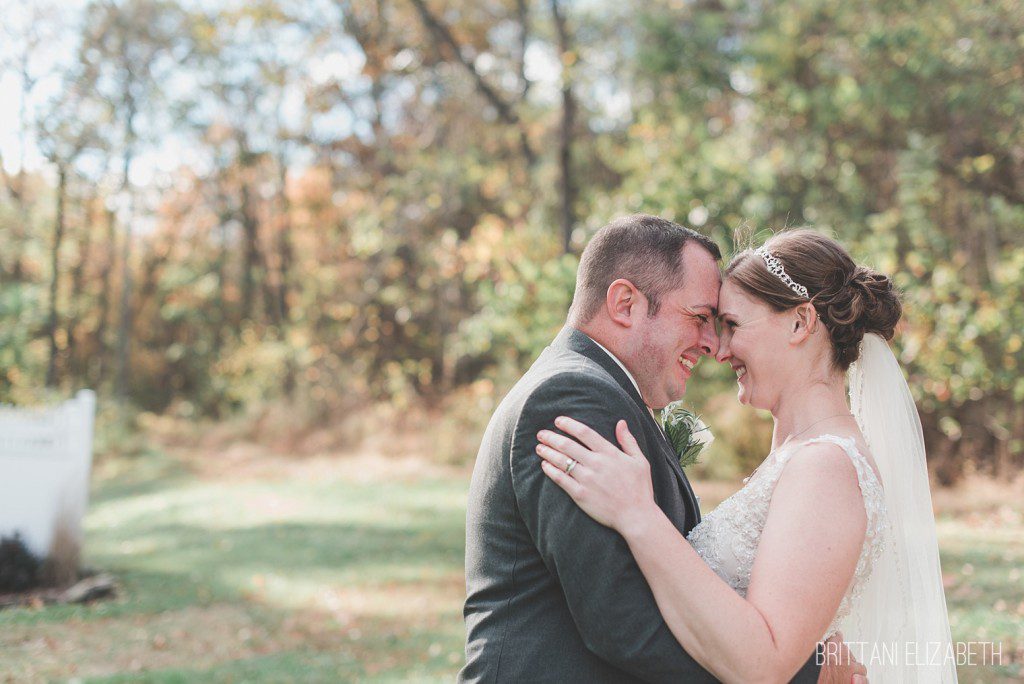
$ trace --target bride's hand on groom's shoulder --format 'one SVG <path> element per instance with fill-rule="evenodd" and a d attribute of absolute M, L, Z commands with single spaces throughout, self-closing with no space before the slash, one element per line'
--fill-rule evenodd
<path fill-rule="evenodd" d="M 565 436 L 551 430 L 543 430 L 538 433 L 536 451 L 545 474 L 569 495 L 590 517 L 626 536 L 629 531 L 645 524 L 658 510 L 654 500 L 650 465 L 624 420 L 617 421 L 616 436 L 622 448 L 617 447 L 588 426 L 573 419 L 563 416 L 555 419 L 555 425 Z"/>

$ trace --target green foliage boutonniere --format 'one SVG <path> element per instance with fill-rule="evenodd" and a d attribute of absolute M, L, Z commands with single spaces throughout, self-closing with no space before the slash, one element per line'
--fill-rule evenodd
<path fill-rule="evenodd" d="M 698 455 L 715 440 L 712 432 L 696 414 L 684 408 L 681 401 L 676 401 L 671 403 L 662 410 L 662 422 L 669 441 L 678 456 L 680 465 L 685 468 L 698 462 Z"/>

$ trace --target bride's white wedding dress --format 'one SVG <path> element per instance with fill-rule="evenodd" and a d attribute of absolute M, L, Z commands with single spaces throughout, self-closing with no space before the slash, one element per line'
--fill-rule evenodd
<path fill-rule="evenodd" d="M 896 357 L 881 336 L 866 334 L 859 358 L 849 371 L 851 409 L 870 450 L 878 475 L 852 439 L 828 435 L 784 446 L 771 453 L 740 490 L 704 517 L 687 538 L 705 562 L 736 591 L 745 597 L 774 488 L 784 468 L 800 444 L 829 441 L 841 447 L 855 466 L 867 516 L 866 534 L 853 578 L 824 637 L 840 629 L 854 656 L 867 666 L 870 681 L 909 684 L 956 683 L 957 675 L 944 594 L 921 425 L 914 401 Z"/>
<path fill-rule="evenodd" d="M 743 487 L 702 518 L 701 522 L 690 533 L 688 538 L 693 547 L 714 572 L 742 596 L 746 595 L 757 550 L 766 521 L 774 488 L 788 461 L 801 445 L 825 442 L 836 444 L 849 456 L 856 470 L 867 517 L 866 534 L 853 578 L 836 615 L 822 639 L 826 639 L 839 629 L 839 623 L 848 616 L 871 573 L 874 561 L 879 557 L 885 537 L 887 524 L 882 486 L 865 456 L 858 449 L 853 439 L 832 435 L 823 435 L 801 442 L 795 442 L 773 451 L 748 479 Z"/>

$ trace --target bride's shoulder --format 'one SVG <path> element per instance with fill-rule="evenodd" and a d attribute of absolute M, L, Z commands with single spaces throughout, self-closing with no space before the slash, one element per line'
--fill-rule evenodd
<path fill-rule="evenodd" d="M 820 498 L 827 501 L 835 509 L 855 513 L 864 511 L 858 469 L 854 461 L 857 450 L 854 443 L 843 443 L 843 439 L 812 439 L 793 447 L 780 473 L 775 490 L 776 495 L 792 493 L 799 496 Z"/>
<path fill-rule="evenodd" d="M 830 542 L 855 554 L 864 537 L 868 522 L 855 467 L 842 446 L 834 442 L 818 442 L 798 445 L 787 460 L 775 484 L 769 507 L 768 519 L 784 529 L 799 530 L 802 536 L 806 532 L 810 539 L 816 539 L 821 535 L 827 535 Z"/>
<path fill-rule="evenodd" d="M 820 543 L 821 536 L 827 534 L 832 551 L 846 550 L 854 560 L 867 530 L 868 521 L 855 467 L 842 446 L 833 442 L 806 443 L 795 447 L 788 456 L 772 492 L 767 519 L 771 527 L 785 531 L 783 535 L 794 535 Z"/>

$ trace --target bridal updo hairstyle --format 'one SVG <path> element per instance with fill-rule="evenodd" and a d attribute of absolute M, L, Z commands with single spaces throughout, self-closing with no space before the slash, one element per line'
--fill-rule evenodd
<path fill-rule="evenodd" d="M 834 240 L 811 230 L 802 229 L 783 232 L 773 236 L 764 247 L 783 264 L 785 270 L 795 282 L 806 287 L 819 318 L 829 333 L 832 344 L 834 364 L 844 372 L 859 357 L 859 344 L 866 333 L 875 333 L 890 341 L 903 310 L 899 298 L 889 277 L 866 267 L 856 265 L 844 248 Z M 792 308 L 807 301 L 792 290 L 768 270 L 762 258 L 751 248 L 736 255 L 726 269 L 725 278 L 733 281 L 749 294 L 779 312 Z"/>

